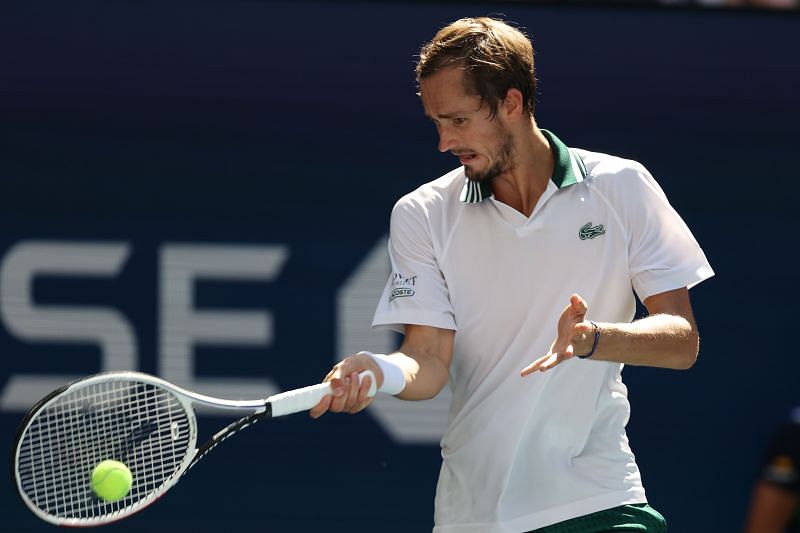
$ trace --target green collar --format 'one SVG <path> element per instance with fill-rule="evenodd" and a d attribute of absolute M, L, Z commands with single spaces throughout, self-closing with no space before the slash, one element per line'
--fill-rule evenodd
<path fill-rule="evenodd" d="M 575 152 L 570 149 L 550 131 L 542 129 L 542 133 L 546 136 L 550 143 L 554 158 L 554 170 L 551 180 L 560 189 L 582 181 L 586 177 L 587 172 L 582 160 Z M 467 178 L 461 193 L 460 200 L 466 203 L 478 203 L 492 195 L 491 186 L 486 182 L 474 182 Z"/>

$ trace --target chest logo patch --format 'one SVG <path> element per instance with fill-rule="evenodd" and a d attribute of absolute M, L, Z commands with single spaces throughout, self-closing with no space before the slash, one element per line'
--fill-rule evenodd
<path fill-rule="evenodd" d="M 604 225 L 600 224 L 593 227 L 591 222 L 588 222 L 580 228 L 578 235 L 581 240 L 593 239 L 598 236 L 605 233 Z"/>

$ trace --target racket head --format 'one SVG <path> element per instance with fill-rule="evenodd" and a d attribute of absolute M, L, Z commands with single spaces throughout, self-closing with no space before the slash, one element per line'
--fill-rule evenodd
<path fill-rule="evenodd" d="M 196 452 L 197 422 L 190 400 L 165 381 L 146 374 L 135 372 L 109 372 L 83 378 L 54 391 L 30 410 L 21 423 L 12 452 L 12 470 L 21 500 L 41 519 L 57 525 L 78 527 L 102 525 L 124 518 L 146 507 L 175 484 L 190 464 Z M 97 497 L 91 486 L 91 472 L 105 458 L 124 462 L 131 471 L 133 479 L 131 489 L 125 497 L 115 502 L 106 502 Z"/>

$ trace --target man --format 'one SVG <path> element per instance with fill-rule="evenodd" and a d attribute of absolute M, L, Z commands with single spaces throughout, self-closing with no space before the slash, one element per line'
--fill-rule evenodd
<path fill-rule="evenodd" d="M 440 151 L 456 154 L 462 166 L 406 195 L 395 206 L 391 218 L 390 251 L 393 272 L 378 306 L 373 325 L 393 328 L 406 334 L 400 350 L 390 355 L 361 352 L 343 359 L 327 376 L 334 390 L 310 412 L 315 418 L 327 411 L 354 413 L 369 405 L 367 378 L 359 385 L 356 372 L 373 369 L 380 390 L 409 401 L 432 398 L 449 382 L 453 395 L 448 428 L 442 440 L 443 461 L 436 495 L 434 532 L 446 533 L 606 531 L 665 531 L 664 519 L 649 506 L 625 432 L 629 411 L 626 389 L 620 378 L 622 363 L 680 369 L 692 367 L 698 352 L 698 339 L 687 288 L 714 275 L 698 245 L 649 173 L 636 162 L 568 147 L 551 132 L 539 128 L 534 118 L 535 79 L 532 44 L 520 31 L 496 19 L 462 19 L 440 30 L 422 49 L 416 75 L 424 111 L 438 128 Z M 651 315 L 631 323 L 635 312 L 634 289 Z"/>
<path fill-rule="evenodd" d="M 800 408 L 795 408 L 791 414 L 790 420 L 781 424 L 774 432 L 769 441 L 763 456 L 760 474 L 753 490 L 745 528 L 745 533 L 800 533 Z"/>

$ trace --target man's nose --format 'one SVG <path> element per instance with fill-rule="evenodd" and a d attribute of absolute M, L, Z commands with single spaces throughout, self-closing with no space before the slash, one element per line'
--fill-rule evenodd
<path fill-rule="evenodd" d="M 439 133 L 439 143 L 438 148 L 440 152 L 446 152 L 452 150 L 456 145 L 456 140 L 454 136 L 449 128 L 440 128 Z"/>

